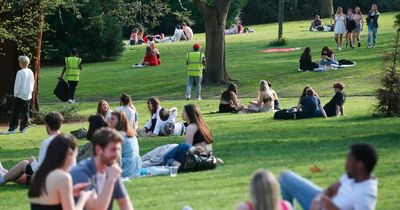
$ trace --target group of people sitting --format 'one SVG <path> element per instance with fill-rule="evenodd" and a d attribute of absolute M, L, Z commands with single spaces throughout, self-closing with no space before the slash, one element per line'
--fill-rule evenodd
<path fill-rule="evenodd" d="M 226 90 L 222 92 L 219 107 L 219 113 L 258 112 L 272 112 L 281 110 L 279 99 L 276 92 L 272 88 L 272 83 L 265 80 L 260 80 L 260 87 L 258 93 L 258 99 L 250 102 L 247 108 L 238 100 L 238 90 L 236 84 L 230 84 Z M 333 89 L 335 94 L 331 100 L 324 106 L 322 106 L 318 95 L 315 90 L 308 86 L 304 88 L 297 105 L 294 109 L 293 118 L 298 119 L 317 117 L 344 116 L 344 110 L 343 106 L 346 100 L 346 96 L 343 90 L 345 86 L 343 83 L 336 82 L 338 83 L 333 84 Z"/>
<path fill-rule="evenodd" d="M 311 49 L 310 47 L 306 47 L 299 60 L 300 66 L 299 65 L 299 70 L 304 71 L 323 71 L 329 68 L 334 69 L 339 65 L 339 63 L 336 58 L 334 52 L 328 47 L 326 46 L 322 48 L 320 60 L 316 63 L 317 62 L 313 62 L 311 54 Z"/>
<path fill-rule="evenodd" d="M 153 35 L 144 35 L 144 29 L 142 28 L 134 28 L 131 33 L 129 41 L 129 45 L 148 44 L 151 42 L 159 43 L 162 42 L 175 42 L 183 40 L 184 41 L 189 41 L 193 39 L 193 30 L 189 26 L 184 23 L 183 24 L 175 26 L 175 30 L 173 36 L 169 37 L 165 37 L 164 33 Z"/>
<path fill-rule="evenodd" d="M 138 63 L 133 65 L 132 67 L 137 67 L 154 66 L 158 66 L 162 63 L 161 62 L 160 52 L 156 46 L 154 41 L 151 41 L 146 48 L 146 50 L 144 58 Z"/>

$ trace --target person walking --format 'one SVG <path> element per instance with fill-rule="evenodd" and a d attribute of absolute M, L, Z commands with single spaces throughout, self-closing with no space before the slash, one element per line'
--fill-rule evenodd
<path fill-rule="evenodd" d="M 20 124 L 20 132 L 25 133 L 28 127 L 29 111 L 29 105 L 32 98 L 32 94 L 34 87 L 35 81 L 34 76 L 32 70 L 28 68 L 30 61 L 29 57 L 25 56 L 19 56 L 18 61 L 21 68 L 17 73 L 14 85 L 14 97 L 11 114 L 11 117 L 8 130 L 0 133 L 2 135 L 15 134 L 18 126 L 18 119 L 21 112 L 22 114 L 22 120 Z"/>
<path fill-rule="evenodd" d="M 79 57 L 77 49 L 75 49 L 75 48 L 71 50 L 71 56 L 65 58 L 65 65 L 59 79 L 63 79 L 64 73 L 66 76 L 66 80 L 68 81 L 69 87 L 69 98 L 68 103 L 75 103 L 75 93 L 79 80 L 79 76 L 80 72 L 82 69 L 82 59 L 80 58 Z"/>
<path fill-rule="evenodd" d="M 378 10 L 378 6 L 376 4 L 372 4 L 370 12 L 368 14 L 367 21 L 368 29 L 367 48 L 371 48 L 371 47 L 375 48 L 376 46 L 376 41 L 378 26 L 378 19 L 380 14 Z"/>
<path fill-rule="evenodd" d="M 206 60 L 204 54 L 200 51 L 201 45 L 197 43 L 193 45 L 193 51 L 187 53 L 187 58 L 186 62 L 187 68 L 187 74 L 188 76 L 186 90 L 186 99 L 190 101 L 191 93 L 191 88 L 194 82 L 195 82 L 196 86 L 196 96 L 197 100 L 201 100 L 201 90 L 202 76 L 204 68 L 206 64 Z"/>

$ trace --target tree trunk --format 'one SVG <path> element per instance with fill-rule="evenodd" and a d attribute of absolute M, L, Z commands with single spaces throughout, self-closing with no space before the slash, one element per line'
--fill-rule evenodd
<path fill-rule="evenodd" d="M 283 29 L 284 13 L 284 0 L 279 0 L 279 19 L 278 23 L 279 21 L 278 28 L 278 39 L 281 39 L 283 35 Z"/>
<path fill-rule="evenodd" d="M 225 37 L 224 33 L 226 24 L 226 20 L 230 5 L 230 0 L 213 0 L 210 4 L 206 3 L 202 0 L 194 0 L 195 5 L 199 10 L 203 18 L 205 26 L 206 34 L 206 48 L 205 52 L 206 56 L 206 67 L 205 71 L 204 78 L 207 83 L 224 84 L 230 81 L 227 71 L 226 66 L 225 41 Z"/>
<path fill-rule="evenodd" d="M 333 0 L 320 0 L 320 17 L 323 18 L 327 18 L 332 17 L 334 13 L 333 6 Z"/>

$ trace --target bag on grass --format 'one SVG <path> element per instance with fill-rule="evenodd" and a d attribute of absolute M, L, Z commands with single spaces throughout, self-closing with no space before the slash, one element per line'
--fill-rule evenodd
<path fill-rule="evenodd" d="M 69 98 L 69 86 L 67 82 L 63 79 L 59 79 L 58 83 L 57 83 L 56 87 L 53 92 L 56 96 L 58 98 L 62 101 L 67 102 Z"/>
<path fill-rule="evenodd" d="M 339 60 L 339 65 L 342 65 L 340 66 L 345 65 L 355 65 L 355 62 L 353 61 L 348 60 L 344 59 L 340 59 L 342 60 Z"/>
<path fill-rule="evenodd" d="M 189 150 L 186 154 L 186 159 L 184 164 L 179 168 L 179 172 L 190 172 L 208 170 L 215 169 L 217 166 L 217 158 L 216 158 L 210 153 L 209 155 L 199 154 L 194 153 L 190 151 Z"/>
<path fill-rule="evenodd" d="M 82 127 L 83 128 L 81 128 L 77 130 L 69 132 L 78 139 L 86 138 L 87 136 L 87 129 L 86 129 Z"/>
<path fill-rule="evenodd" d="M 274 117 L 274 119 L 294 119 L 295 113 L 296 112 L 292 109 L 282 109 L 282 110 L 275 112 Z"/>

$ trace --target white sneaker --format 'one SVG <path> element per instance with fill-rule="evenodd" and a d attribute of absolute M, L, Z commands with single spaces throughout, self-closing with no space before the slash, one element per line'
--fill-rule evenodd
<path fill-rule="evenodd" d="M 0 164 L 0 175 L 4 176 L 5 175 L 8 173 L 8 170 L 7 170 L 3 167 L 1 161 Z"/>
<path fill-rule="evenodd" d="M 16 129 L 15 129 L 11 131 L 7 130 L 9 131 L 6 131 L 0 132 L 0 135 L 6 135 L 15 134 L 16 133 Z"/>
<path fill-rule="evenodd" d="M 75 100 L 74 99 L 70 99 L 69 98 L 68 103 L 75 103 Z"/>
<path fill-rule="evenodd" d="M 196 98 L 196 100 L 200 100 L 199 101 L 203 99 L 201 97 L 197 97 L 199 98 Z"/>
<path fill-rule="evenodd" d="M 343 48 L 339 47 L 338 50 L 341 51 L 342 49 Z"/>
<path fill-rule="evenodd" d="M 373 45 L 373 48 L 376 48 L 376 45 Z"/>

